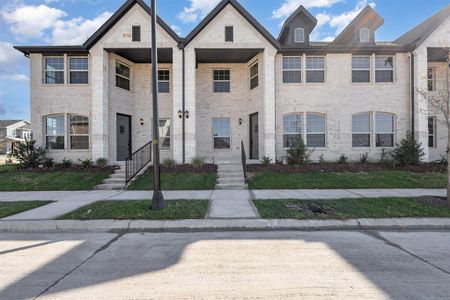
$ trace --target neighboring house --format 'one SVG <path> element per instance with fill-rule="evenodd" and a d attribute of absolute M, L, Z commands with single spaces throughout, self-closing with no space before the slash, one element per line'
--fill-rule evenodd
<path fill-rule="evenodd" d="M 30 136 L 31 132 L 31 126 L 30 122 L 23 120 L 0 120 L 0 154 L 7 154 L 11 153 L 14 149 L 15 143 L 25 141 L 25 138 Z"/>
<path fill-rule="evenodd" d="M 277 40 L 235 0 L 223 0 L 187 37 L 181 38 L 162 20 L 158 18 L 158 91 L 162 156 L 189 162 L 194 156 L 204 156 L 213 161 L 239 161 L 241 156 L 241 140 L 250 159 L 257 160 L 264 156 L 281 160 L 294 140 L 301 136 L 310 148 L 314 148 L 313 160 L 322 154 L 326 160 L 336 160 L 342 153 L 357 161 L 361 154 L 368 152 L 370 160 L 379 160 L 382 148 L 391 148 L 411 130 L 424 147 L 426 161 L 437 159 L 446 149 L 447 130 L 436 121 L 438 115 L 428 110 L 417 89 L 438 89 L 443 86 L 450 47 L 450 5 L 395 41 L 383 42 L 375 40 L 377 30 L 385 21 L 368 5 L 333 42 L 315 42 L 309 40 L 317 21 L 302 5 L 286 21 Z M 32 129 L 38 142 L 47 146 L 55 160 L 105 157 L 112 161 L 121 161 L 150 140 L 152 119 L 150 8 L 141 0 L 129 0 L 91 37 L 81 46 L 23 46 L 15 47 L 30 58 Z"/>

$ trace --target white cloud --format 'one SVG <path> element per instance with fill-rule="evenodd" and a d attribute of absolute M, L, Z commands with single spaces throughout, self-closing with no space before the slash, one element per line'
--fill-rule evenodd
<path fill-rule="evenodd" d="M 190 0 L 190 7 L 184 7 L 182 12 L 178 13 L 178 19 L 185 23 L 192 23 L 197 21 L 207 15 L 221 0 Z"/>
<path fill-rule="evenodd" d="M 292 14 L 301 4 L 306 8 L 315 8 L 330 7 L 335 4 L 344 0 L 285 0 L 281 6 L 277 9 L 272 12 L 272 18 L 276 19 L 281 18 L 285 18 Z"/>
<path fill-rule="evenodd" d="M 29 81 L 29 77 L 27 75 L 23 74 L 7 74 L 0 77 L 3 79 L 10 80 L 14 81 L 25 82 Z"/>
<path fill-rule="evenodd" d="M 375 3 L 374 2 L 370 2 L 370 3 L 366 0 L 362 1 L 360 1 L 353 10 L 345 12 L 339 15 L 333 16 L 329 22 L 329 25 L 334 28 L 336 28 L 336 35 L 337 35 L 344 30 L 347 25 L 363 10 L 365 6 L 369 5 L 373 7 L 374 8 L 375 7 Z"/>
<path fill-rule="evenodd" d="M 50 29 L 54 24 L 56 22 L 62 18 L 67 16 L 67 13 L 59 9 L 49 7 L 45 5 L 36 6 L 28 5 L 26 6 L 21 6 L 8 10 L 1 11 L 1 14 L 6 23 L 10 26 L 10 31 L 17 36 L 25 39 L 38 38 L 43 38 L 45 30 Z"/>
<path fill-rule="evenodd" d="M 93 19 L 85 19 L 81 17 L 72 19 L 67 21 L 60 20 L 56 21 L 53 25 L 52 36 L 52 44 L 65 45 L 78 45 L 84 42 L 99 28 L 111 17 L 112 13 L 108 12 L 104 12 L 98 16 Z"/>
<path fill-rule="evenodd" d="M 179 35 L 181 35 L 181 28 L 179 26 L 175 25 L 172 25 L 170 26 L 173 31 Z"/>
<path fill-rule="evenodd" d="M 324 38 L 320 41 L 327 42 L 331 42 L 336 38 L 333 36 L 328 36 Z"/>
<path fill-rule="evenodd" d="M 322 27 L 324 25 L 328 23 L 331 20 L 332 16 L 326 13 L 320 13 L 315 16 L 317 20 L 317 24 L 316 28 Z"/>
<path fill-rule="evenodd" d="M 23 55 L 18 51 L 14 49 L 12 44 L 8 42 L 0 41 L 0 69 L 1 71 L 4 66 L 12 64 L 18 61 Z"/>

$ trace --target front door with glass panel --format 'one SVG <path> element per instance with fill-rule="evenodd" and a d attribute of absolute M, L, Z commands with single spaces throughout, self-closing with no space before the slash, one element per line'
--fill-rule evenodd
<path fill-rule="evenodd" d="M 126 115 L 117 114 L 117 161 L 125 161 L 131 154 L 132 147 L 131 142 L 131 117 Z"/>
<path fill-rule="evenodd" d="M 231 149 L 230 125 L 230 119 L 226 118 L 215 118 L 217 119 L 213 119 L 212 130 L 213 128 L 213 146 L 214 150 L 222 150 Z"/>

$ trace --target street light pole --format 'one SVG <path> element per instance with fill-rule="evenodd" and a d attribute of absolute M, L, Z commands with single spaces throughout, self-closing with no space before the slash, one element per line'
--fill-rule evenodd
<path fill-rule="evenodd" d="M 159 136 L 159 125 L 158 102 L 158 62 L 156 38 L 156 26 L 157 22 L 156 5 L 156 0 L 151 0 L 151 50 L 152 76 L 153 120 L 152 133 L 153 139 L 152 143 L 153 149 L 153 159 L 154 157 L 153 166 L 154 170 L 153 174 L 154 186 L 151 209 L 158 210 L 165 208 L 165 201 L 161 191 L 160 174 L 160 159 Z"/>

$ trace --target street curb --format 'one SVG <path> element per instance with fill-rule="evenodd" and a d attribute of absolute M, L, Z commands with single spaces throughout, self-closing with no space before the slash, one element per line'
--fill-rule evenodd
<path fill-rule="evenodd" d="M 266 219 L 209 219 L 189 220 L 161 221 L 139 220 L 92 220 L 88 221 L 72 220 L 49 220 L 27 221 L 0 221 L 0 232 L 113 232 L 125 231 L 134 232 L 187 232 L 210 231 L 263 231 L 286 230 L 340 230 L 393 229 L 450 229 L 450 218 L 393 218 L 391 219 L 363 219 L 341 220 L 318 220 Z"/>

